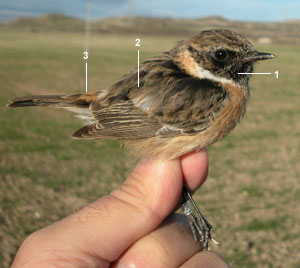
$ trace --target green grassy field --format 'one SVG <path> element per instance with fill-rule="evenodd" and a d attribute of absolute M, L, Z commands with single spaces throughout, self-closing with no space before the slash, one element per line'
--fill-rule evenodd
<path fill-rule="evenodd" d="M 81 122 L 66 111 L 43 108 L 7 109 L 5 105 L 11 97 L 29 94 L 63 94 L 84 92 L 85 85 L 84 74 L 85 67 L 82 57 L 84 38 L 81 34 L 55 33 L 28 33 L 0 31 L 0 38 L 0 263 L 0 267 L 8 267 L 21 241 L 33 231 L 67 215 L 110 191 L 120 184 L 134 165 L 137 159 L 131 159 L 117 141 L 80 141 L 71 139 L 71 134 L 81 126 Z M 203 212 L 214 226 L 214 237 L 222 242 L 221 246 L 214 249 L 224 256 L 233 267 L 300 268 L 300 155 L 300 79 L 299 70 L 300 46 L 259 46 L 260 50 L 275 53 L 278 59 L 258 64 L 256 72 L 273 72 L 279 69 L 279 80 L 274 75 L 256 76 L 251 81 L 252 96 L 247 115 L 241 124 L 225 139 L 209 148 L 210 160 L 210 171 L 208 182 L 194 195 Z M 176 42 L 176 38 L 159 37 L 100 35 L 91 37 L 89 64 L 89 90 L 105 89 L 131 68 L 136 67 L 137 57 L 135 38 L 141 38 L 141 58 L 144 59 L 156 53 L 170 49 Z"/>

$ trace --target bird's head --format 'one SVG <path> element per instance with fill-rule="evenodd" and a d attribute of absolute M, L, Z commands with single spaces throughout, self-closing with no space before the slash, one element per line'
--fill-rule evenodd
<path fill-rule="evenodd" d="M 247 86 L 251 75 L 238 73 L 252 73 L 254 63 L 260 60 L 264 60 L 271 59 L 275 57 L 273 54 L 256 51 L 250 42 L 243 36 L 232 31 L 223 29 L 212 30 L 204 31 L 190 38 L 179 43 L 171 52 L 174 56 L 175 62 L 189 74 L 201 79 L 209 79 L 219 81 L 221 82 L 230 80 L 240 85 Z"/>

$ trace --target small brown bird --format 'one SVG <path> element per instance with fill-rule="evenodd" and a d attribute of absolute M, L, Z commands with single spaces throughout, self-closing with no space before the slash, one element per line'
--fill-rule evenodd
<path fill-rule="evenodd" d="M 158 158 L 172 159 L 192 151 L 204 148 L 222 138 L 229 133 L 244 116 L 249 95 L 249 74 L 238 74 L 252 72 L 254 63 L 259 60 L 265 60 L 275 58 L 273 54 L 257 52 L 248 40 L 242 36 L 232 31 L 223 29 L 216 29 L 202 32 L 178 43 L 173 49 L 144 61 L 140 66 L 140 81 L 139 88 L 137 82 L 138 76 L 137 69 L 130 71 L 108 89 L 84 94 L 19 97 L 12 100 L 8 107 L 47 106 L 66 109 L 75 112 L 89 123 L 73 134 L 74 138 L 98 139 L 118 139 L 123 141 L 138 153 Z M 183 192 L 184 202 L 184 212 L 189 218 L 195 239 L 200 240 L 206 249 L 211 238 L 210 233 L 211 226 L 201 214 L 195 205 L 189 193 L 185 188 Z M 191 208 L 189 204 L 193 205 L 196 215 Z"/>

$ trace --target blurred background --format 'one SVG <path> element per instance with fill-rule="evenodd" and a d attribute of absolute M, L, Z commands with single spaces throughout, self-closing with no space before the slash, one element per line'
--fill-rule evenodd
<path fill-rule="evenodd" d="M 275 268 L 283 267 L 300 268 L 300 155 L 300 2 L 295 0 L 257 1 L 192 1 L 166 0 L 162 1 L 120 0 L 68 0 L 64 1 L 10 0 L 1 0 L 0 5 L 0 267 L 9 267 L 19 245 L 30 233 L 63 217 L 118 187 L 137 161 L 117 141 L 80 141 L 71 139 L 71 134 L 81 126 L 81 122 L 66 111 L 47 108 L 6 109 L 7 101 L 16 96 L 39 94 L 59 94 L 80 93 L 85 91 L 85 63 L 88 62 L 88 89 L 92 91 L 107 88 L 129 70 L 137 66 L 137 55 L 136 38 L 141 39 L 140 54 L 141 60 L 170 49 L 180 40 L 205 29 L 218 28 L 227 28 L 245 35 L 259 50 L 276 54 L 277 58 L 257 65 L 255 72 L 269 72 L 273 74 L 254 76 L 251 82 L 251 99 L 246 116 L 241 124 L 227 137 L 208 149 L 210 157 L 210 173 L 206 183 L 194 196 L 202 211 L 214 226 L 213 236 L 223 244 L 214 248 L 234 267 L 246 267 Z M 83 59 L 83 51 L 90 51 L 88 60 Z M 279 79 L 275 75 L 275 71 L 279 71 Z"/>

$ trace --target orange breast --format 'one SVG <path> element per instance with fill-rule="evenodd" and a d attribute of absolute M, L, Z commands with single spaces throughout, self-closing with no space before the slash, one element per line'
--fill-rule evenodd
<path fill-rule="evenodd" d="M 249 93 L 247 88 L 235 85 L 230 83 L 223 84 L 223 86 L 229 94 L 229 99 L 220 112 L 216 115 L 215 120 L 210 128 L 206 131 L 205 135 L 209 135 L 212 139 L 211 143 L 216 141 L 222 138 L 230 132 L 243 117 L 245 113 L 246 109 L 246 105 L 249 98 Z"/>

